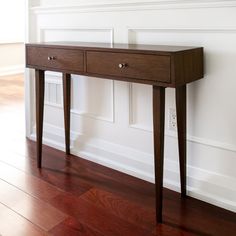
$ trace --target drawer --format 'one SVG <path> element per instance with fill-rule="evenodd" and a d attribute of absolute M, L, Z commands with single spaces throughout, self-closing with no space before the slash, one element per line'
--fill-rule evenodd
<path fill-rule="evenodd" d="M 60 71 L 63 70 L 79 72 L 83 71 L 84 65 L 84 60 L 83 51 L 79 50 L 65 49 L 59 49 L 53 48 L 39 47 L 29 46 L 31 47 L 27 47 L 26 51 L 27 55 L 27 65 L 34 66 L 44 67 L 48 69 L 56 69 Z"/>
<path fill-rule="evenodd" d="M 124 53 L 103 52 L 93 51 L 87 51 L 87 73 L 92 73 L 92 74 L 113 76 L 130 78 L 155 81 L 164 82 L 170 82 L 170 56 L 165 56 L 146 54 Z"/>

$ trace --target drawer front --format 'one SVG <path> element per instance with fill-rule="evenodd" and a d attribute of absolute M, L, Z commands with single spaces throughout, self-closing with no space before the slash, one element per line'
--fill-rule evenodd
<path fill-rule="evenodd" d="M 170 74 L 170 56 L 148 55 L 144 54 L 124 53 L 100 52 L 91 51 L 87 51 L 87 73 L 91 73 L 100 75 L 104 75 L 122 77 L 138 79 L 156 81 L 169 83 L 171 79 Z"/>
<path fill-rule="evenodd" d="M 83 51 L 78 50 L 64 49 L 45 48 L 41 47 L 27 47 L 26 56 L 27 54 L 26 62 L 27 60 L 27 65 L 34 66 L 45 67 L 49 69 L 56 69 L 61 70 L 76 71 L 80 72 L 83 71 L 84 65 L 84 60 Z"/>

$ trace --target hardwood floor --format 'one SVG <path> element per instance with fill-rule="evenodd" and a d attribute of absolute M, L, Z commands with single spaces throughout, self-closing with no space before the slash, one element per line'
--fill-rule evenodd
<path fill-rule="evenodd" d="M 43 167 L 40 171 L 37 166 L 35 142 L 25 139 L 24 125 L 23 76 L 17 76 L 0 78 L 0 203 L 0 236 L 29 236 L 44 235 L 67 236 L 177 236 L 215 235 L 220 236 L 236 236 L 236 214 L 189 197 L 181 200 L 180 194 L 164 188 L 163 224 L 155 225 L 155 190 L 154 185 L 71 155 L 68 159 L 65 153 L 46 146 L 43 147 Z"/>

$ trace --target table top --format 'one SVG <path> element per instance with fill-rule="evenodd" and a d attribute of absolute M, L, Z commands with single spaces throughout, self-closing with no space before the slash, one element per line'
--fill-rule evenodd
<path fill-rule="evenodd" d="M 84 49 L 84 50 L 88 49 L 105 50 L 103 49 L 110 50 L 117 50 L 140 51 L 146 51 L 158 53 L 176 53 L 190 50 L 195 49 L 200 47 L 190 46 L 179 46 L 159 45 L 155 45 L 135 44 L 119 44 L 99 43 L 79 42 L 40 42 L 38 43 L 30 43 L 25 45 L 28 46 L 34 46 L 47 47 L 66 48 L 71 47 L 69 48 L 76 49 Z"/>
<path fill-rule="evenodd" d="M 76 74 L 133 82 L 169 87 L 174 87 L 189 83 L 203 77 L 203 47 L 154 45 L 132 44 L 116 44 L 98 43 L 76 42 L 45 42 L 43 43 L 36 43 L 26 44 L 26 63 L 27 67 L 43 70 L 50 70 L 72 74 Z"/>

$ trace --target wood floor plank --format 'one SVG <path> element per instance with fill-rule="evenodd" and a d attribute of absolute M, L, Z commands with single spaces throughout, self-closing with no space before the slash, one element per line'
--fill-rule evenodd
<path fill-rule="evenodd" d="M 47 233 L 41 230 L 29 221 L 24 218 L 8 208 L 0 203 L 0 235 L 3 236 L 38 236 L 47 235 Z"/>
<path fill-rule="evenodd" d="M 110 212 L 95 206 L 95 205 L 88 202 L 80 198 L 70 194 L 66 193 L 58 196 L 50 200 L 51 204 L 72 217 L 76 218 L 80 223 L 87 225 L 91 228 L 107 236 L 146 236 L 151 235 L 151 229 L 148 231 L 141 228 L 136 225 L 130 223 L 114 215 Z"/>
<path fill-rule="evenodd" d="M 164 199 L 164 204 L 165 208 L 163 213 L 164 215 L 164 223 L 184 231 L 198 235 L 209 235 L 220 236 L 224 235 L 231 236 L 235 236 L 236 228 L 236 222 L 235 218 L 236 214 L 222 209 L 218 208 L 217 212 L 212 211 L 210 207 L 216 208 L 214 205 L 214 207 L 209 204 L 190 197 L 186 198 L 181 198 L 179 193 L 174 192 L 169 190 L 166 190 L 169 196 Z M 230 220 L 226 220 L 230 216 L 233 218 Z M 219 214 L 223 210 L 225 214 Z"/>
<path fill-rule="evenodd" d="M 29 157 L 24 157 L 18 154 L 14 153 L 10 153 L 6 151 L 4 152 L 0 148 L 0 160 L 4 163 L 16 168 L 32 176 L 39 178 L 52 185 L 59 188 L 63 191 L 68 191 L 77 195 L 80 195 L 89 190 L 92 186 L 77 174 L 72 173 L 69 171 L 65 170 L 65 166 L 69 166 L 72 164 L 63 158 L 65 157 L 60 154 L 57 158 L 57 152 L 60 153 L 57 149 L 56 155 L 55 153 L 50 151 L 53 148 L 46 147 L 43 151 L 45 167 L 41 169 L 38 169 L 36 160 L 35 143 L 27 140 L 26 149 L 28 145 L 32 146 L 28 152 Z"/>
<path fill-rule="evenodd" d="M 119 217 L 126 221 L 138 226 L 144 228 L 148 230 L 155 227 L 156 223 L 155 213 L 155 209 L 148 209 L 142 205 L 140 204 L 133 203 L 133 202 L 124 198 L 122 198 L 114 194 L 97 188 L 94 188 L 82 195 L 80 198 L 106 210 Z"/>
<path fill-rule="evenodd" d="M 51 235 L 58 236 L 106 236 L 102 234 L 86 225 L 81 223 L 77 220 L 74 218 L 70 217 L 55 227 L 51 230 L 50 231 Z"/>
<path fill-rule="evenodd" d="M 76 179 L 80 181 L 78 182 L 84 186 L 80 186 L 86 190 L 94 186 L 101 188 L 105 190 L 111 191 L 121 196 L 128 197 L 136 202 L 141 203 L 145 200 L 149 205 L 151 209 L 155 205 L 155 201 L 153 200 L 155 196 L 155 190 L 154 186 L 150 183 L 141 180 L 137 183 L 136 178 L 100 165 L 95 163 L 90 162 L 71 155 L 69 162 L 65 160 L 65 153 L 50 147 L 44 145 L 43 150 L 43 161 L 45 166 L 43 170 L 47 169 L 52 171 L 55 170 L 55 174 L 60 174 L 63 170 L 67 177 L 72 177 L 71 180 Z M 35 160 L 36 158 L 35 142 L 27 140 L 25 147 L 26 150 L 22 150 L 20 155 L 24 155 L 30 159 Z M 78 194 L 84 193 L 82 189 L 78 187 Z M 76 195 L 76 188 L 72 189 Z M 123 182 L 124 175 L 126 180 L 127 181 Z M 31 171 L 35 173 L 35 170 Z M 18 162 L 18 167 L 20 164 Z M 61 180 L 59 184 L 62 182 Z"/>
<path fill-rule="evenodd" d="M 153 209 L 155 206 L 155 190 L 154 185 L 146 181 L 140 180 L 137 184 L 137 178 L 120 172 L 98 164 L 71 155 L 71 160 L 70 158 L 71 165 L 67 167 L 67 171 L 74 174 L 75 176 L 78 175 L 86 181 L 93 186 L 113 193 L 136 202 L 141 205 L 145 200 L 146 205 Z"/>
<path fill-rule="evenodd" d="M 22 171 L 26 173 L 31 174 L 30 170 L 33 168 L 33 161 L 30 160 L 32 159 L 27 159 L 24 157 L 20 155 L 13 153 L 8 152 L 10 151 L 6 151 L 4 152 L 1 148 L 0 153 L 0 160 L 1 162 L 9 165 Z"/>
<path fill-rule="evenodd" d="M 153 236 L 197 236 L 204 235 L 206 234 L 201 234 L 197 233 L 197 234 L 190 232 L 187 231 L 183 229 L 181 229 L 177 227 L 171 226 L 167 224 L 160 224 L 156 226 L 152 233 L 153 233 Z"/>
<path fill-rule="evenodd" d="M 50 184 L 38 178 L 28 174 L 15 168 L 1 162 L 0 163 L 0 179 L 1 179 L 29 194 L 34 196 L 42 200 L 47 201 L 52 198 L 62 193 L 62 191 Z"/>
<path fill-rule="evenodd" d="M 48 204 L 38 199 L 31 196 L 11 185 L 1 180 L 0 181 L 0 202 L 17 213 L 30 221 L 42 229 L 48 231 L 61 222 L 67 217 L 65 214 Z"/>

